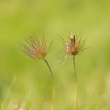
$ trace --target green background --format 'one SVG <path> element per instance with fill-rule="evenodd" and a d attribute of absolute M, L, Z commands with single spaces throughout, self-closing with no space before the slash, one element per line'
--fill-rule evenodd
<path fill-rule="evenodd" d="M 24 55 L 21 50 L 19 43 L 24 41 L 25 37 L 34 33 L 37 35 L 44 33 L 45 36 L 49 44 L 55 35 L 55 38 L 53 43 L 53 47 L 52 51 L 48 54 L 46 58 L 50 65 L 52 69 L 54 75 L 55 83 L 55 110 L 73 110 L 75 99 L 74 72 L 73 70 L 72 57 L 68 57 L 64 65 L 62 65 L 62 62 L 58 63 L 57 62 L 59 59 L 59 50 L 63 48 L 58 36 L 56 33 L 60 35 L 67 41 L 69 40 L 70 32 L 81 35 L 82 34 L 83 39 L 87 39 L 84 47 L 90 47 L 82 53 L 76 57 L 76 65 L 78 81 L 78 91 L 79 95 L 78 106 L 78 110 L 110 110 L 110 41 L 110 2 L 107 0 L 58 0 L 0 0 L 0 104 L 3 110 L 14 110 L 15 106 L 20 104 L 23 109 L 28 110 L 50 110 L 51 106 L 51 99 L 52 83 L 49 71 L 47 67 L 43 61 L 36 61 Z"/>

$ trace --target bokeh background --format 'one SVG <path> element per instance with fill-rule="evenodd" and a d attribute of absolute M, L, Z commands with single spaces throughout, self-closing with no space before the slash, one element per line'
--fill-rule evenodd
<path fill-rule="evenodd" d="M 51 106 L 52 84 L 50 74 L 47 67 L 43 61 L 36 61 L 24 55 L 21 50 L 19 43 L 24 41 L 24 38 L 34 33 L 37 35 L 44 33 L 45 36 L 49 43 L 55 35 L 55 38 L 53 44 L 53 48 L 46 58 L 51 66 L 54 75 L 55 81 L 55 110 L 73 110 L 75 98 L 74 74 L 73 69 L 72 58 L 70 57 L 68 58 L 63 66 L 62 63 L 57 63 L 57 60 L 59 60 L 59 50 L 63 48 L 61 42 L 59 42 L 57 33 L 63 37 L 67 42 L 70 32 L 81 35 L 82 33 L 83 39 L 87 38 L 85 45 L 88 49 L 81 54 L 76 57 L 76 63 L 78 82 L 79 89 L 79 93 L 78 110 L 110 110 L 110 47 L 110 1 L 108 0 L 59 0 L 0 0 L 0 104 L 1 110 L 13 110 L 20 105 L 23 110 L 50 110 Z"/>

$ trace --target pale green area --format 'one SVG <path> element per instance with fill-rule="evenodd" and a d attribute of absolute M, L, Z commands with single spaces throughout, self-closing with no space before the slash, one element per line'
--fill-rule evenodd
<path fill-rule="evenodd" d="M 81 34 L 83 31 L 83 39 L 87 38 L 86 43 L 86 47 L 91 47 L 83 52 L 83 53 L 76 57 L 76 64 L 78 81 L 79 89 L 79 95 L 78 110 L 110 110 L 110 1 L 108 0 L 45 0 L 0 0 L 0 105 L 4 108 L 1 110 L 13 110 L 14 106 L 20 103 L 22 107 L 26 105 L 26 110 L 50 110 L 51 106 L 51 90 L 52 84 L 50 74 L 47 67 L 43 61 L 35 61 L 29 58 L 22 53 L 19 43 L 23 41 L 25 37 L 34 33 L 38 35 L 44 32 L 45 36 L 50 43 L 55 35 L 55 39 L 53 45 L 53 49 L 46 58 L 50 65 L 53 71 L 55 80 L 55 110 L 73 110 L 74 98 L 75 94 L 74 85 L 74 75 L 72 61 L 72 57 L 68 58 L 62 67 L 62 62 L 57 64 L 57 60 L 59 60 L 59 49 L 63 48 L 61 43 L 56 39 L 59 39 L 56 32 L 61 35 L 67 42 L 70 32 Z"/>

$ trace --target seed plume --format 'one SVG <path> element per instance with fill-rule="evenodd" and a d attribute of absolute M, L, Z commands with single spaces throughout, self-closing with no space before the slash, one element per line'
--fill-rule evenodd
<path fill-rule="evenodd" d="M 34 59 L 36 59 L 41 60 L 39 59 L 44 59 L 46 56 L 51 50 L 52 43 L 53 41 L 49 44 L 47 44 L 47 40 L 46 40 L 44 35 L 42 36 L 40 37 L 42 38 L 40 38 L 35 35 L 29 35 L 29 36 L 26 40 L 25 38 L 25 43 L 22 44 L 22 51 L 28 56 Z"/>

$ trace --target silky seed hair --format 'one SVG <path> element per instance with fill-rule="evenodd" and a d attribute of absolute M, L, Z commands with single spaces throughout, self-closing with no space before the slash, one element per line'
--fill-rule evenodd
<path fill-rule="evenodd" d="M 45 58 L 47 54 L 51 51 L 51 46 L 52 48 L 53 39 L 50 44 L 47 43 L 47 39 L 46 41 L 44 34 L 42 37 L 41 35 L 41 38 L 36 36 L 35 34 L 33 35 L 29 35 L 28 38 L 25 39 L 25 43 L 20 44 L 22 45 L 22 48 L 21 48 L 24 53 L 28 56 L 34 59 L 39 59 L 37 60 L 44 59 Z"/>
<path fill-rule="evenodd" d="M 63 39 L 62 42 L 64 44 L 64 48 L 65 54 L 66 56 L 77 55 L 82 51 L 87 48 L 84 47 L 85 40 L 82 41 L 82 37 L 78 38 L 76 38 L 78 37 L 72 34 L 71 35 L 69 39 L 69 42 L 65 42 Z"/>
<path fill-rule="evenodd" d="M 87 39 L 82 40 L 82 34 L 81 36 L 77 36 L 77 35 L 71 33 L 70 38 L 69 36 L 69 41 L 67 42 L 58 34 L 56 34 L 60 37 L 59 41 L 63 44 L 63 49 L 61 49 L 61 52 L 63 52 L 63 57 L 60 58 L 63 59 L 64 57 L 64 61 L 62 65 L 64 64 L 68 56 L 74 56 L 79 55 L 82 51 L 86 49 L 85 46 L 85 40 Z M 59 63 L 61 60 L 58 60 Z"/>

